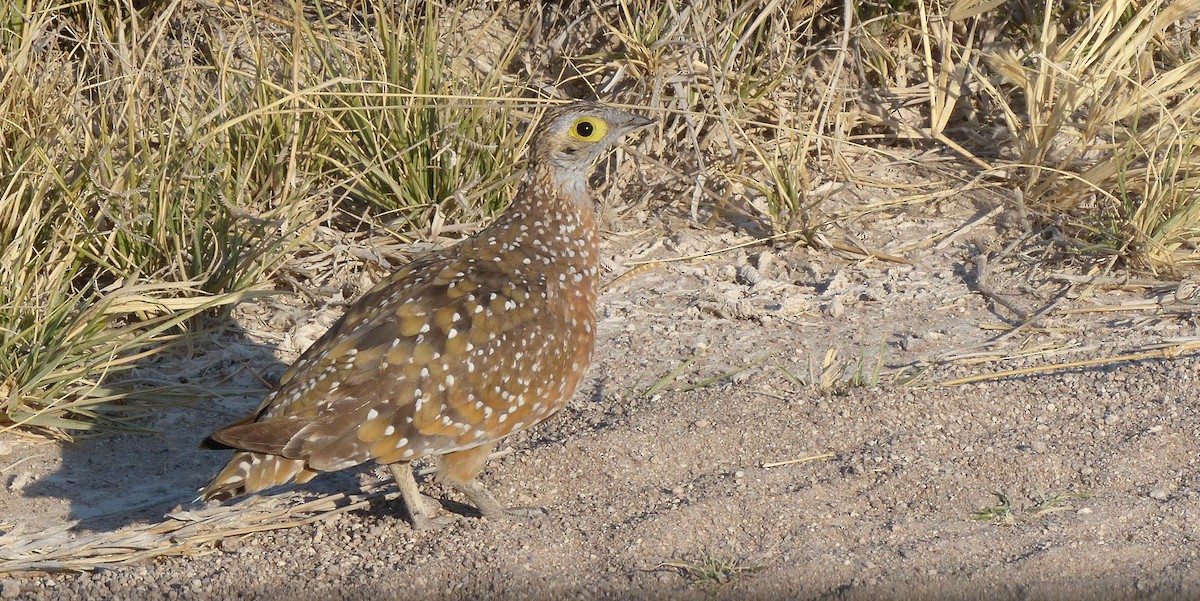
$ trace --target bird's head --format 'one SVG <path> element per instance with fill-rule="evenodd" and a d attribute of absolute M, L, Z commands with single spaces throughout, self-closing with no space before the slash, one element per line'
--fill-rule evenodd
<path fill-rule="evenodd" d="M 543 117 L 532 141 L 531 158 L 535 164 L 552 166 L 563 175 L 580 176 L 606 151 L 614 145 L 623 135 L 651 124 L 649 119 L 614 109 L 595 102 L 577 101 L 573 103 L 552 108 Z"/>

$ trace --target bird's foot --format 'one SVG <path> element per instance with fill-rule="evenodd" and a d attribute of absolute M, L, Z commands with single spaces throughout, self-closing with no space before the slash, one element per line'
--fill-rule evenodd
<path fill-rule="evenodd" d="M 454 488 L 466 496 L 470 502 L 479 512 L 482 517 L 492 520 L 522 521 L 539 518 L 546 515 L 546 511 L 539 507 L 513 507 L 507 508 L 501 505 L 484 487 L 478 480 L 472 480 L 468 482 L 453 484 Z"/>
<path fill-rule="evenodd" d="M 441 516 L 431 516 L 421 513 L 409 515 L 411 527 L 416 531 L 430 531 L 442 529 L 452 524 L 456 521 L 454 517 L 445 515 Z"/>

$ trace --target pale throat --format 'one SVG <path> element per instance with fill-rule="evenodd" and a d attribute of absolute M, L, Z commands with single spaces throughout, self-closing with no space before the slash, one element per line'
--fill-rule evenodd
<path fill-rule="evenodd" d="M 547 243 L 560 236 L 581 242 L 581 246 L 575 246 L 576 252 L 564 257 L 556 257 L 557 261 L 580 265 L 595 263 L 597 256 L 598 237 L 596 210 L 590 195 L 584 170 L 568 170 L 547 165 L 538 165 L 529 171 L 521 184 L 512 204 L 491 227 L 503 230 L 514 228 L 527 229 L 531 239 Z M 521 228 L 520 223 L 527 224 Z M 561 240 L 552 241 L 558 244 Z"/>
<path fill-rule="evenodd" d="M 587 189 L 586 169 L 572 170 L 560 168 L 553 171 L 554 186 L 562 197 L 575 203 L 580 211 L 590 213 L 594 211 L 594 207 Z"/>
<path fill-rule="evenodd" d="M 596 209 L 587 186 L 587 166 L 574 169 L 561 166 L 539 165 L 530 171 L 522 185 L 516 198 L 524 199 L 527 205 L 546 204 L 539 207 L 534 206 L 520 207 L 534 214 L 551 215 L 559 213 L 568 220 L 577 220 L 587 229 L 594 227 L 595 213 Z"/>

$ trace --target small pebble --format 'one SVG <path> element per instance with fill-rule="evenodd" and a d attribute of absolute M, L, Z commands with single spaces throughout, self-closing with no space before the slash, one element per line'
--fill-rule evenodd
<path fill-rule="evenodd" d="M 758 255 L 756 267 L 761 272 L 767 271 L 776 260 L 776 256 L 770 251 L 763 251 Z"/>
<path fill-rule="evenodd" d="M 0 598 L 9 599 L 17 598 L 21 594 L 22 590 L 20 583 L 16 580 L 6 579 L 0 587 Z"/>
<path fill-rule="evenodd" d="M 1165 489 L 1158 488 L 1150 491 L 1149 496 L 1156 500 L 1167 500 L 1170 495 Z"/>
<path fill-rule="evenodd" d="M 759 271 L 753 267 L 748 265 L 740 265 L 736 271 L 736 281 L 741 284 L 749 286 L 752 286 L 759 283 L 763 279 Z"/>
<path fill-rule="evenodd" d="M 822 311 L 828 316 L 836 318 L 842 316 L 845 311 L 844 306 L 839 297 L 834 297 L 834 298 L 823 307 L 822 306 Z"/>

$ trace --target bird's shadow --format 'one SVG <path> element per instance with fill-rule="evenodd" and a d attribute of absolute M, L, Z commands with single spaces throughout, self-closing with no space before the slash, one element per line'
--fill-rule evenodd
<path fill-rule="evenodd" d="M 73 441 L 60 443 L 61 459 L 54 470 L 21 487 L 18 493 L 29 499 L 30 514 L 45 523 L 47 513 L 56 511 L 57 503 L 40 503 L 39 499 L 65 500 L 69 506 L 63 520 L 74 522 L 70 530 L 82 532 L 110 531 L 135 523 L 156 523 L 176 507 L 194 504 L 199 491 L 222 466 L 232 452 L 203 450 L 197 446 L 209 433 L 253 411 L 267 394 L 268 388 L 288 366 L 275 358 L 272 347 L 253 341 L 240 327 L 226 325 L 196 339 L 188 353 L 167 353 L 146 359 L 130 371 L 126 382 L 152 381 L 179 386 L 159 388 L 163 397 L 150 399 L 146 406 L 131 404 L 109 410 L 139 429 L 82 436 Z M 321 477 L 304 487 L 318 493 L 355 487 L 356 471 Z M 176 398 L 179 390 L 201 391 L 194 400 Z M 109 384 L 120 388 L 122 381 Z M 24 505 L 18 501 L 12 507 Z"/>

